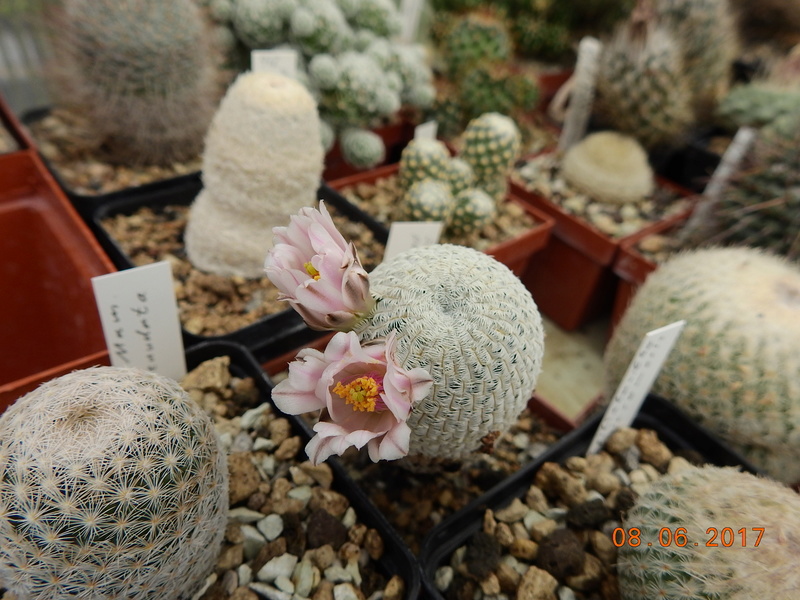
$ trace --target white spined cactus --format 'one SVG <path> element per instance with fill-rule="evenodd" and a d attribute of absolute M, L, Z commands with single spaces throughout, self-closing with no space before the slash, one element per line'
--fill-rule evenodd
<path fill-rule="evenodd" d="M 532 396 L 542 363 L 544 336 L 541 317 L 530 293 L 510 270 L 490 256 L 473 249 L 457 245 L 440 244 L 409 250 L 380 265 L 369 274 L 370 289 L 377 302 L 374 313 L 354 328 L 363 343 L 396 334 L 396 358 L 405 369 L 422 367 L 433 377 L 433 387 L 426 397 L 414 405 L 408 420 L 411 431 L 409 456 L 421 455 L 428 458 L 463 459 L 477 450 L 496 433 L 506 431 L 514 424 Z"/>
<path fill-rule="evenodd" d="M 314 205 L 323 170 L 324 152 L 316 103 L 304 86 L 293 79 L 272 72 L 248 72 L 239 76 L 229 89 L 216 114 L 207 135 L 203 161 L 203 178 L 204 188 L 191 207 L 185 237 L 188 258 L 198 268 L 219 274 L 255 278 L 263 276 L 264 257 L 271 245 L 271 228 L 284 224 L 290 214 L 296 213 L 303 207 Z"/>
<path fill-rule="evenodd" d="M 53 380 L 19 399 L 0 419 L 0 585 L 21 599 L 62 600 L 66 598 L 174 600 L 191 598 L 200 588 L 216 562 L 227 522 L 228 500 L 227 465 L 211 420 L 175 381 L 134 368 L 100 367 L 74 372 Z"/>

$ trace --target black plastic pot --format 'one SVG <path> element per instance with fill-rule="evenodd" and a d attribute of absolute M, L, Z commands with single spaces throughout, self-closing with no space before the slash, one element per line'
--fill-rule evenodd
<path fill-rule="evenodd" d="M 197 174 L 177 179 L 156 188 L 131 190 L 94 206 L 89 216 L 91 226 L 100 243 L 118 269 L 122 270 L 134 267 L 130 258 L 118 243 L 103 226 L 102 220 L 116 215 L 133 213 L 145 206 L 157 211 L 169 205 L 190 205 L 202 189 L 201 176 Z M 218 336 L 208 336 L 195 334 L 182 329 L 183 340 L 186 347 L 207 341 L 232 341 L 246 346 L 261 363 L 318 339 L 325 333 L 309 329 L 295 311 L 287 308 L 238 330 Z M 316 195 L 353 221 L 364 223 L 366 227 L 372 228 L 371 219 L 323 182 Z M 382 239 L 384 231 L 372 229 L 378 239 Z"/>
<path fill-rule="evenodd" d="M 419 561 L 423 571 L 423 585 L 427 597 L 436 600 L 445 600 L 434 584 L 436 570 L 447 563 L 455 550 L 462 546 L 477 532 L 482 528 L 484 512 L 488 509 L 497 510 L 506 506 L 515 498 L 523 497 L 531 485 L 536 473 L 546 461 L 561 463 L 571 456 L 584 456 L 602 417 L 601 412 L 561 439 L 535 461 L 524 467 L 512 476 L 439 524 L 426 538 L 419 556 Z M 674 451 L 693 451 L 699 453 L 708 463 L 720 466 L 740 466 L 746 471 L 758 473 L 756 469 L 737 453 L 718 440 L 668 402 L 656 396 L 649 396 L 633 424 L 634 427 L 655 430 L 661 440 Z"/>

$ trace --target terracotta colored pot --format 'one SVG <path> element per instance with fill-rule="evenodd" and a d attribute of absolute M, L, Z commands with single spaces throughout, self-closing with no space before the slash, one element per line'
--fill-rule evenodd
<path fill-rule="evenodd" d="M 115 271 L 114 267 L 33 150 L 28 149 L 0 156 L 0 276 L 5 292 L 0 297 L 0 388 L 0 410 L 42 382 L 74 369 L 108 362 L 104 339 L 91 284 L 91 277 Z"/>
<path fill-rule="evenodd" d="M 537 223 L 531 229 L 517 237 L 495 245 L 488 248 L 485 252 L 510 268 L 518 277 L 525 271 L 532 256 L 546 247 L 550 239 L 551 231 L 555 224 L 554 219 L 542 211 L 522 201 L 513 193 L 509 193 L 507 201 L 517 203 L 523 207 L 526 211 Z M 332 181 L 328 184 L 334 189 L 340 191 L 359 184 L 372 184 L 381 179 L 396 176 L 399 170 L 399 162 L 368 171 Z M 377 223 L 386 230 L 386 238 L 388 238 L 388 225 Z"/>

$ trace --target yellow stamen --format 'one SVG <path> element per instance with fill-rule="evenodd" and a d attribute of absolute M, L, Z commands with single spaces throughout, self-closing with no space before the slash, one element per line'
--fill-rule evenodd
<path fill-rule="evenodd" d="M 314 280 L 318 280 L 320 279 L 320 275 L 318 271 L 313 267 L 311 262 L 310 261 L 303 264 L 307 272 Z"/>
<path fill-rule="evenodd" d="M 354 406 L 352 410 L 372 412 L 376 411 L 376 404 L 379 398 L 380 390 L 380 385 L 373 377 L 367 376 L 362 376 L 345 385 L 340 382 L 338 382 L 332 391 L 344 399 L 346 404 Z"/>

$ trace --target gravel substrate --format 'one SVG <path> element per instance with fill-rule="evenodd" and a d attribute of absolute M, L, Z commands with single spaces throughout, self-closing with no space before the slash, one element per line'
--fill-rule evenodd
<path fill-rule="evenodd" d="M 241 329 L 265 317 L 290 308 L 287 303 L 277 300 L 278 290 L 266 277 L 255 279 L 222 276 L 205 272 L 194 267 L 186 257 L 183 236 L 189 207 L 174 205 L 157 209 L 143 208 L 130 215 L 119 214 L 104 220 L 103 227 L 122 248 L 135 266 L 166 260 L 171 262 L 181 322 L 184 329 L 193 334 L 208 336 L 220 335 Z M 369 229 L 344 217 L 328 204 L 329 209 L 339 230 L 346 239 L 355 241 L 364 267 L 370 270 L 379 263 L 383 254 L 383 245 L 377 242 Z"/>
<path fill-rule="evenodd" d="M 0 122 L 0 154 L 7 153 L 14 151 L 19 149 L 19 145 L 11 134 L 4 126 L 2 122 Z"/>
<path fill-rule="evenodd" d="M 571 188 L 560 176 L 560 164 L 556 154 L 546 153 L 518 162 L 512 174 L 512 180 L 529 191 L 537 193 L 569 213 L 589 223 L 602 232 L 612 238 L 620 238 L 636 232 L 653 223 L 684 210 L 689 206 L 689 201 L 675 191 L 659 185 L 653 195 L 639 202 L 627 203 L 623 205 L 598 201 Z"/>
<path fill-rule="evenodd" d="M 482 529 L 452 555 L 449 562 L 436 570 L 436 586 L 448 600 L 506 600 L 514 598 L 532 600 L 620 600 L 615 567 L 617 550 L 611 537 L 615 528 L 621 526 L 621 517 L 650 482 L 703 460 L 695 453 L 676 455 L 658 439 L 656 432 L 646 429 L 625 428 L 617 431 L 609 438 L 604 451 L 587 457 L 572 456 L 562 464 L 547 462 L 537 471 L 527 492 L 500 510 L 486 509 Z"/>

